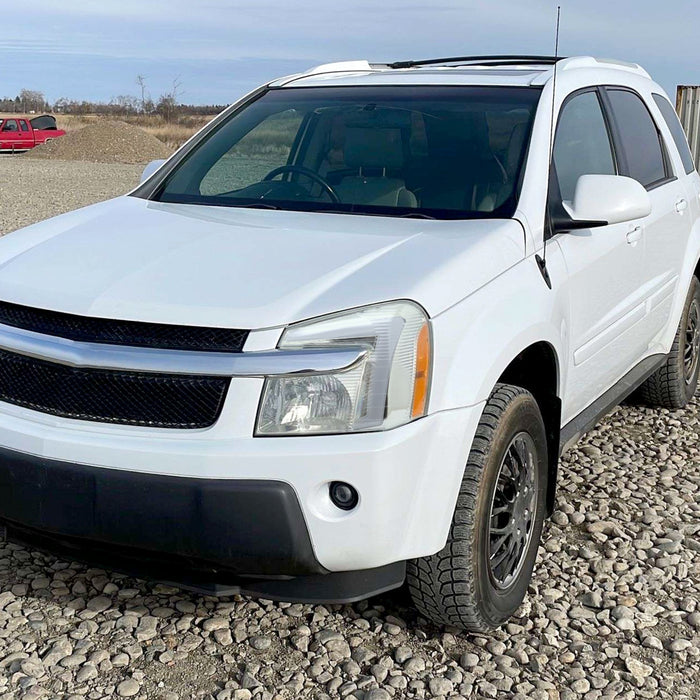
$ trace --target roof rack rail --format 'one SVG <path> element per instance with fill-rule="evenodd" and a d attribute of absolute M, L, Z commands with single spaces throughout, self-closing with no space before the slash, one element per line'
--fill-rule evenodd
<path fill-rule="evenodd" d="M 599 58 L 590 56 L 575 56 L 565 60 L 561 67 L 562 70 L 581 68 L 594 68 L 607 67 L 634 73 L 650 79 L 651 77 L 647 71 L 638 64 L 614 59 Z"/>
<path fill-rule="evenodd" d="M 340 72 L 369 71 L 372 70 L 372 65 L 366 60 L 348 60 L 318 65 L 304 72 L 304 76 L 327 73 Z"/>
<path fill-rule="evenodd" d="M 388 68 L 395 69 L 410 68 L 423 66 L 456 63 L 479 65 L 507 65 L 530 64 L 538 64 L 553 65 L 566 57 L 545 56 L 537 55 L 482 55 L 480 56 L 465 56 L 415 60 L 399 61 L 387 64 Z"/>

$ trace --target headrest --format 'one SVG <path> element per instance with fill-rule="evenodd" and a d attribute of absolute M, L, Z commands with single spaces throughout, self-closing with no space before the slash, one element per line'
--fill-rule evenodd
<path fill-rule="evenodd" d="M 404 155 L 400 129 L 352 127 L 348 126 L 345 132 L 344 157 L 346 165 L 351 168 L 397 168 L 402 166 L 404 162 Z"/>

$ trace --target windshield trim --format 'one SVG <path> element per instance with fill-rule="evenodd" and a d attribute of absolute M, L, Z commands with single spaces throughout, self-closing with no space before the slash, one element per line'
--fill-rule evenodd
<path fill-rule="evenodd" d="M 165 195 L 157 200 L 150 200 L 159 203 L 209 206 L 226 208 L 259 209 L 264 210 L 372 216 L 421 220 L 470 220 L 493 219 L 503 220 L 512 218 L 496 211 L 492 212 L 472 212 L 448 209 L 383 206 L 325 202 L 317 202 L 247 198 L 231 198 L 211 196 L 177 194 L 171 198 Z"/>
<path fill-rule="evenodd" d="M 350 89 L 367 90 L 369 86 L 377 89 L 414 90 L 418 88 L 460 90 L 486 90 L 490 91 L 507 90 L 542 92 L 542 87 L 534 85 L 486 85 L 473 84 L 453 85 L 438 85 L 429 83 L 424 85 L 404 84 L 374 86 L 358 85 L 329 86 L 319 85 L 298 87 L 265 85 L 250 93 L 226 109 L 170 157 L 156 175 L 134 189 L 127 195 L 158 202 L 234 208 L 253 208 L 258 199 L 237 198 L 235 202 L 218 197 L 194 196 L 179 194 L 170 198 L 163 192 L 171 177 L 192 152 L 242 111 L 268 94 L 294 91 L 339 90 L 346 91 Z M 523 159 L 511 200 L 493 211 L 467 211 L 463 210 L 381 206 L 316 202 L 298 202 L 291 200 L 264 200 L 272 209 L 326 213 L 343 213 L 353 215 L 384 216 L 449 220 L 507 219 L 512 217 L 518 207 L 532 136 L 532 129 L 539 99 L 534 102 L 527 144 L 524 148 Z M 508 213 L 504 211 L 507 205 Z"/>

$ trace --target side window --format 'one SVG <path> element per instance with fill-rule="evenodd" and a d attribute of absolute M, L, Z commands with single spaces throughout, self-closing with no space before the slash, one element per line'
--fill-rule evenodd
<path fill-rule="evenodd" d="M 20 120 L 20 126 L 22 131 L 25 132 L 29 131 L 29 128 L 25 120 Z"/>
<path fill-rule="evenodd" d="M 659 132 L 647 107 L 638 95 L 627 90 L 607 89 L 606 91 L 609 99 L 627 164 L 627 174 L 647 187 L 665 180 L 669 175 L 666 165 Z"/>
<path fill-rule="evenodd" d="M 8 119 L 3 123 L 2 131 L 7 132 L 18 132 L 18 127 L 16 119 Z"/>
<path fill-rule="evenodd" d="M 688 175 L 695 170 L 695 166 L 692 154 L 684 131 L 675 110 L 667 99 L 661 95 L 657 94 L 653 94 L 653 98 L 661 113 L 671 133 L 672 137 L 680 155 L 685 170 Z"/>
<path fill-rule="evenodd" d="M 580 176 L 587 174 L 617 174 L 609 135 L 597 93 L 592 90 L 575 96 L 564 105 L 559 117 L 554 145 L 553 158 L 562 199 L 572 201 L 577 182 Z"/>

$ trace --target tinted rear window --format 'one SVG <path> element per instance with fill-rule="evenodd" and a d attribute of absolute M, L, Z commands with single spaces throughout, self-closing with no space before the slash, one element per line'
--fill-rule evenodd
<path fill-rule="evenodd" d="M 628 167 L 628 175 L 647 187 L 664 180 L 667 176 L 664 158 L 659 133 L 648 109 L 639 96 L 629 90 L 608 89 L 607 93 L 610 100 Z"/>
<path fill-rule="evenodd" d="M 691 173 L 695 170 L 695 166 L 692 154 L 690 150 L 686 136 L 675 110 L 667 99 L 661 95 L 657 94 L 652 95 L 670 131 L 683 163 L 684 168 L 687 174 Z"/>

